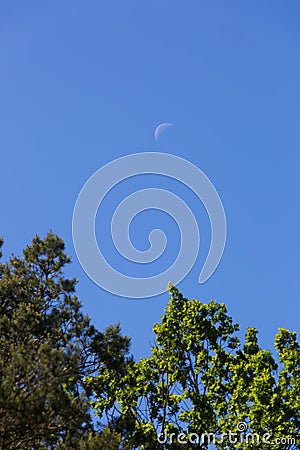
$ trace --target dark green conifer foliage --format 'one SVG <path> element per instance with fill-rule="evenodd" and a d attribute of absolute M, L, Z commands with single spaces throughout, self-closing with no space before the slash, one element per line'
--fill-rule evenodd
<path fill-rule="evenodd" d="M 0 267 L 0 450 L 33 449 L 93 449 L 93 422 L 90 415 L 90 408 L 84 387 L 84 377 L 93 374 L 102 359 L 107 359 L 109 354 L 113 365 L 114 357 L 110 349 L 112 347 L 122 353 L 122 346 L 127 352 L 129 340 L 120 336 L 119 327 L 111 327 L 109 336 L 98 332 L 90 323 L 89 318 L 82 313 L 80 304 L 74 292 L 76 280 L 65 278 L 63 274 L 63 268 L 70 260 L 65 253 L 65 247 L 62 239 L 50 232 L 44 240 L 37 235 L 23 253 L 23 257 L 12 256 L 7 263 L 2 263 Z"/>

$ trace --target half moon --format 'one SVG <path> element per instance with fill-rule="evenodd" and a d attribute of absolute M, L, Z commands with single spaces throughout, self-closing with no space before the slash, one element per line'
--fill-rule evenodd
<path fill-rule="evenodd" d="M 155 140 L 158 141 L 159 138 L 162 132 L 167 128 L 173 126 L 173 124 L 171 123 L 162 123 L 158 125 L 155 130 L 154 133 Z"/>

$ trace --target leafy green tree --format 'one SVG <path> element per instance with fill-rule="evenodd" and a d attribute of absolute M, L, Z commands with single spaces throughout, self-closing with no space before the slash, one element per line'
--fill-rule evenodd
<path fill-rule="evenodd" d="M 220 422 L 220 427 L 224 434 L 234 431 L 238 431 L 242 422 L 248 427 L 245 433 L 238 433 L 235 439 L 239 438 L 239 442 L 234 442 L 233 436 L 229 447 L 228 446 L 228 439 L 224 439 L 223 445 L 220 444 L 220 448 L 237 448 L 262 449 L 262 444 L 267 448 L 271 448 L 276 450 L 300 448 L 300 348 L 296 338 L 296 334 L 281 328 L 275 338 L 275 348 L 277 352 L 277 362 L 269 350 L 263 350 L 258 346 L 257 332 L 256 328 L 247 328 L 244 347 L 235 356 L 231 365 L 231 395 L 228 402 L 229 406 L 229 412 Z M 243 439 L 243 446 L 239 443 Z"/>
<path fill-rule="evenodd" d="M 106 417 L 108 425 L 121 432 L 122 440 L 132 449 L 160 449 L 201 448 L 206 449 L 212 441 L 218 449 L 255 449 L 269 448 L 276 449 L 298 449 L 300 402 L 299 379 L 300 355 L 295 333 L 282 329 L 274 340 L 279 359 L 278 364 L 270 351 L 261 349 L 258 344 L 256 328 L 248 328 L 243 347 L 237 336 L 239 327 L 227 313 L 225 305 L 212 301 L 208 304 L 184 298 L 174 286 L 170 286 L 170 300 L 160 323 L 154 326 L 155 340 L 151 356 L 136 362 L 128 357 L 123 367 L 100 366 L 97 377 L 89 377 L 86 382 L 94 396 L 93 405 L 99 416 Z"/>
<path fill-rule="evenodd" d="M 208 305 L 195 300 L 190 301 L 184 298 L 175 287 L 170 287 L 171 298 L 161 323 L 154 326 L 156 340 L 151 356 L 138 362 L 128 361 L 126 371 L 123 376 L 118 370 L 102 369 L 97 377 L 88 379 L 89 386 L 94 389 L 96 398 L 94 406 L 100 415 L 104 414 L 115 427 L 119 422 L 127 431 L 125 441 L 130 443 L 132 448 L 161 449 L 162 445 L 158 441 L 158 436 L 184 433 L 188 434 L 195 433 L 201 434 L 218 430 L 218 419 L 227 413 L 227 399 L 229 384 L 231 353 L 238 345 L 238 341 L 234 333 L 238 328 L 227 315 L 225 306 L 211 301 Z M 174 442 L 164 448 L 182 448 L 182 444 Z M 105 392 L 105 396 L 98 393 Z"/>
<path fill-rule="evenodd" d="M 295 333 L 281 328 L 275 338 L 275 353 L 259 347 L 256 328 L 248 328 L 243 345 L 238 338 L 239 327 L 227 313 L 225 305 L 212 301 L 207 304 L 185 298 L 174 286 L 170 286 L 170 300 L 160 322 L 154 326 L 155 340 L 150 357 L 136 361 L 129 354 L 130 339 L 121 335 L 120 324 L 110 326 L 102 333 L 96 330 L 81 310 L 81 305 L 75 294 L 76 279 L 64 278 L 63 269 L 70 260 L 66 255 L 63 241 L 51 231 L 44 240 L 36 236 L 20 257 L 11 257 L 8 262 L 0 265 L 0 450 L 7 450 L 74 450 L 146 450 L 196 448 L 207 449 L 213 440 L 217 449 L 299 449 L 300 415 L 300 347 Z M 98 424 L 94 413 L 98 414 Z"/>
<path fill-rule="evenodd" d="M 8 262 L 0 264 L 0 450 L 77 449 L 95 449 L 97 439 L 105 440 L 105 433 L 95 434 L 95 426 L 84 385 L 84 378 L 95 373 L 95 368 L 99 366 L 102 359 L 113 365 L 116 359 L 120 361 L 128 350 L 129 340 L 120 336 L 120 326 L 112 327 L 105 333 L 99 333 L 90 323 L 88 316 L 83 315 L 80 303 L 75 294 L 76 279 L 64 278 L 63 269 L 70 260 L 65 253 L 65 247 L 62 239 L 50 232 L 44 240 L 37 235 L 31 244 L 23 251 L 23 257 L 12 256 Z"/>

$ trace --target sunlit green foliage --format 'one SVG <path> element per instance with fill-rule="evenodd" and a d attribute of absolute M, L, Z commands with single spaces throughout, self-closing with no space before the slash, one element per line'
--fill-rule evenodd
<path fill-rule="evenodd" d="M 20 257 L 12 256 L 7 263 L 0 264 L 0 450 L 7 450 L 148 450 L 209 448 L 209 441 L 214 442 L 217 449 L 286 450 L 299 449 L 300 415 L 300 349 L 296 334 L 281 328 L 275 338 L 273 351 L 260 348 L 257 329 L 248 327 L 245 337 L 241 337 L 238 326 L 228 314 L 225 305 L 214 301 L 204 303 L 198 300 L 185 298 L 174 286 L 169 286 L 170 298 L 160 322 L 154 325 L 154 343 L 149 357 L 135 361 L 129 353 L 130 339 L 121 335 L 120 325 L 110 326 L 102 333 L 96 330 L 81 310 L 81 304 L 75 294 L 76 279 L 67 279 L 62 272 L 68 261 L 62 239 L 50 232 L 44 240 L 36 236 Z"/>
<path fill-rule="evenodd" d="M 258 344 L 256 328 L 248 328 L 243 346 L 238 337 L 239 327 L 227 313 L 225 305 L 212 301 L 206 304 L 194 299 L 187 300 L 174 286 L 170 286 L 170 300 L 160 323 L 154 326 L 155 344 L 149 357 L 136 362 L 131 359 L 127 360 L 127 367 L 111 368 L 103 366 L 96 377 L 90 377 L 87 382 L 94 395 L 94 407 L 100 416 L 106 416 L 110 425 L 122 432 L 123 440 L 133 449 L 179 449 L 183 446 L 176 438 L 182 432 L 187 440 L 187 448 L 195 448 L 195 435 L 199 437 L 197 448 L 208 448 L 210 432 L 214 435 L 216 448 L 223 449 L 263 449 L 266 445 L 275 450 L 298 448 L 300 403 L 299 379 L 300 355 L 295 333 L 281 329 L 275 339 L 275 346 L 279 356 L 279 367 L 270 351 L 261 349 Z M 296 440 L 288 444 L 284 441 L 275 441 L 282 438 Z M 163 436 L 169 437 L 166 443 L 158 443 L 158 437 L 164 442 Z M 252 435 L 259 435 L 261 440 L 257 442 Z"/>

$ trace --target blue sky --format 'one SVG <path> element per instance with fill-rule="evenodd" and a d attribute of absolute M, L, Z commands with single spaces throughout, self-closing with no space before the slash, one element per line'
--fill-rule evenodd
<path fill-rule="evenodd" d="M 300 5 L 298 1 L 281 2 L 241 1 L 222 2 L 149 0 L 111 1 L 21 1 L 2 0 L 0 6 L 0 77 L 1 233 L 5 240 L 5 256 L 20 252 L 36 233 L 44 236 L 50 228 L 64 238 L 73 262 L 67 272 L 79 278 L 78 293 L 85 310 L 100 329 L 120 319 L 123 331 L 133 337 L 133 350 L 137 356 L 148 354 L 152 338 L 151 328 L 160 318 L 168 299 L 167 294 L 144 300 L 129 300 L 107 293 L 94 284 L 83 271 L 76 257 L 72 241 L 71 224 L 74 205 L 81 187 L 96 170 L 116 158 L 138 152 L 166 152 L 183 157 L 198 166 L 213 182 L 222 199 L 228 221 L 228 237 L 224 256 L 215 274 L 203 286 L 196 282 L 209 246 L 209 223 L 203 207 L 188 191 L 159 177 L 136 177 L 120 187 L 97 216 L 98 238 L 106 243 L 108 253 L 116 267 L 123 268 L 118 256 L 110 253 L 108 229 L 115 199 L 142 187 L 171 187 L 173 192 L 184 197 L 198 219 L 202 238 L 200 253 L 192 272 L 178 286 L 186 296 L 208 301 L 212 298 L 228 305 L 229 312 L 244 330 L 247 325 L 259 327 L 261 344 L 270 348 L 277 328 L 282 326 L 299 332 L 299 243 L 300 215 L 299 211 L 300 35 Z M 132 231 L 133 242 L 143 250 L 150 228 L 164 226 L 170 243 L 163 264 L 175 258 L 179 243 L 176 227 L 163 213 L 148 212 L 137 218 Z M 159 122 L 172 122 L 174 126 L 166 130 L 156 143 L 152 134 Z M 138 269 L 134 266 L 129 269 L 134 276 Z"/>

